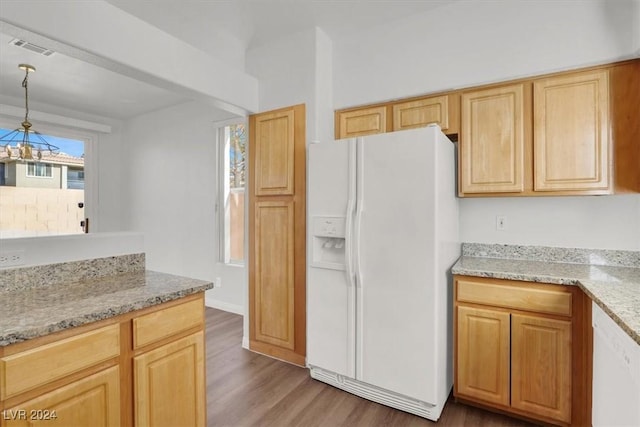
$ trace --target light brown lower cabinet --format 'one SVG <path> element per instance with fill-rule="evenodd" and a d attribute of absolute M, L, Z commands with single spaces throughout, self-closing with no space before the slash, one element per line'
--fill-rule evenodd
<path fill-rule="evenodd" d="M 532 315 L 515 314 L 511 315 L 511 340 L 512 344 L 511 367 L 511 407 L 569 423 L 571 419 L 571 321 Z"/>
<path fill-rule="evenodd" d="M 116 427 L 120 425 L 120 375 L 118 366 L 114 366 L 71 383 L 11 408 L 3 410 L 1 417 L 6 427 L 25 427 L 37 425 L 44 425 L 52 427 L 87 426 L 93 426 Z"/>
<path fill-rule="evenodd" d="M 454 361 L 454 395 L 457 400 L 535 420 L 558 425 L 590 425 L 591 367 L 590 310 L 587 299 L 579 287 L 521 282 L 463 276 L 455 276 Z"/>
<path fill-rule="evenodd" d="M 134 357 L 134 385 L 135 417 L 137 426 L 202 426 L 206 424 L 204 402 L 202 391 L 205 386 L 204 335 L 202 331 L 162 346 L 158 348 Z M 180 405 L 175 404 L 177 398 L 181 399 Z"/>
<path fill-rule="evenodd" d="M 16 427 L 40 425 L 72 427 L 99 426 L 108 427 L 131 426 L 202 427 L 206 425 L 206 399 L 204 327 L 204 301 L 203 292 L 173 301 L 5 347 L 0 347 L 0 427 Z"/>
<path fill-rule="evenodd" d="M 457 340 L 458 346 L 457 369 L 456 378 L 457 394 L 508 407 L 510 401 L 509 389 L 510 339 L 510 313 L 492 310 L 461 306 L 457 310 Z"/>

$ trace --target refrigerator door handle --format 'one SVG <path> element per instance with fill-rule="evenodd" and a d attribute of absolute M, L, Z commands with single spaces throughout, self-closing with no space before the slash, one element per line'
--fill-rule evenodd
<path fill-rule="evenodd" d="M 356 189 L 356 207 L 354 233 L 354 248 L 356 287 L 362 287 L 362 275 L 360 253 L 361 230 L 362 216 L 364 208 L 363 204 L 364 188 L 364 169 L 363 164 L 364 144 L 361 138 L 356 143 Z"/>
<path fill-rule="evenodd" d="M 345 243 L 346 264 L 347 286 L 351 287 L 355 287 L 354 257 L 354 249 L 353 245 L 354 241 L 354 218 L 356 206 L 356 140 L 349 140 L 348 159 L 348 197 L 346 217 Z"/>

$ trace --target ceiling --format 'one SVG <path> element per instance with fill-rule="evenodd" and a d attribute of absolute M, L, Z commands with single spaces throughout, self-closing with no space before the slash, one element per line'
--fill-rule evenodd
<path fill-rule="evenodd" d="M 386 22 L 429 10 L 457 0 L 250 0 L 106 0 L 111 4 L 206 52 L 210 52 L 209 41 L 223 32 L 227 38 L 232 37 L 247 49 L 287 35 L 317 26 L 323 29 L 330 37 L 335 38 Z M 123 119 L 188 101 L 184 96 L 59 53 L 47 57 L 10 44 L 13 37 L 0 33 L 0 95 L 22 103 L 25 90 L 20 86 L 25 73 L 16 66 L 22 62 L 34 65 L 37 71 L 29 76 L 29 99 L 33 107 L 40 103 L 112 118 Z"/>
<path fill-rule="evenodd" d="M 459 0 L 155 0 L 106 0 L 111 4 L 205 51 L 207 34 L 221 30 L 236 37 L 248 48 L 263 44 L 271 40 L 316 26 L 320 27 L 332 38 L 351 33 L 373 26 L 436 8 Z"/>
<path fill-rule="evenodd" d="M 24 63 L 33 65 L 37 71 L 29 74 L 29 99 L 32 109 L 38 102 L 101 116 L 122 119 L 180 103 L 186 99 L 165 90 L 85 62 L 57 53 L 47 57 L 10 43 L 13 37 L 0 33 L 0 95 L 18 98 L 23 106 L 24 90 L 21 85 L 25 72 L 18 68 L 18 64 Z"/>

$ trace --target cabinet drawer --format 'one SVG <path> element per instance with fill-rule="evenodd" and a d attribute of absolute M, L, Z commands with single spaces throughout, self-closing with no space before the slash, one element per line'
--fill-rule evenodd
<path fill-rule="evenodd" d="M 203 300 L 199 298 L 195 300 L 159 311 L 150 313 L 133 319 L 133 338 L 134 350 L 144 346 L 158 341 L 194 327 L 201 326 L 203 322 L 204 312 Z"/>
<path fill-rule="evenodd" d="M 457 290 L 457 301 L 490 305 L 492 306 L 568 316 L 572 315 L 572 294 L 561 290 L 544 289 L 536 287 L 520 286 L 508 283 L 475 281 L 469 278 L 458 278 L 456 282 Z"/>
<path fill-rule="evenodd" d="M 0 359 L 0 398 L 3 400 L 95 365 L 120 355 L 120 324 L 114 324 L 59 341 L 9 356 Z"/>

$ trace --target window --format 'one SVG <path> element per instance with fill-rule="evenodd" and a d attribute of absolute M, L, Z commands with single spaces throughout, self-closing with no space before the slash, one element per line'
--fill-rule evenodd
<path fill-rule="evenodd" d="M 245 218 L 245 188 L 246 166 L 247 129 L 245 123 L 234 123 L 219 128 L 218 139 L 219 148 L 220 198 L 218 206 L 222 207 L 220 214 L 220 247 L 221 261 L 231 264 L 242 264 L 244 260 Z"/>
<path fill-rule="evenodd" d="M 67 170 L 67 189 L 84 189 L 84 169 L 78 169 L 69 167 Z"/>
<path fill-rule="evenodd" d="M 85 190 L 85 146 L 93 139 L 88 135 L 79 134 L 74 131 L 56 127 L 54 132 L 48 132 L 43 137 L 52 144 L 60 148 L 60 153 L 53 154 L 43 151 L 42 161 L 21 161 L 14 156 L 8 157 L 4 147 L 0 155 L 3 178 L 0 182 L 2 189 L 0 193 L 0 238 L 14 238 L 59 235 L 79 234 L 83 232 L 80 222 L 90 215 L 86 206 L 92 204 Z M 0 130 L 0 135 L 4 135 L 11 130 L 4 123 Z"/>
<path fill-rule="evenodd" d="M 47 163 L 37 163 L 29 162 L 27 165 L 27 177 L 44 177 L 51 178 L 53 177 L 52 172 L 52 165 Z"/>

